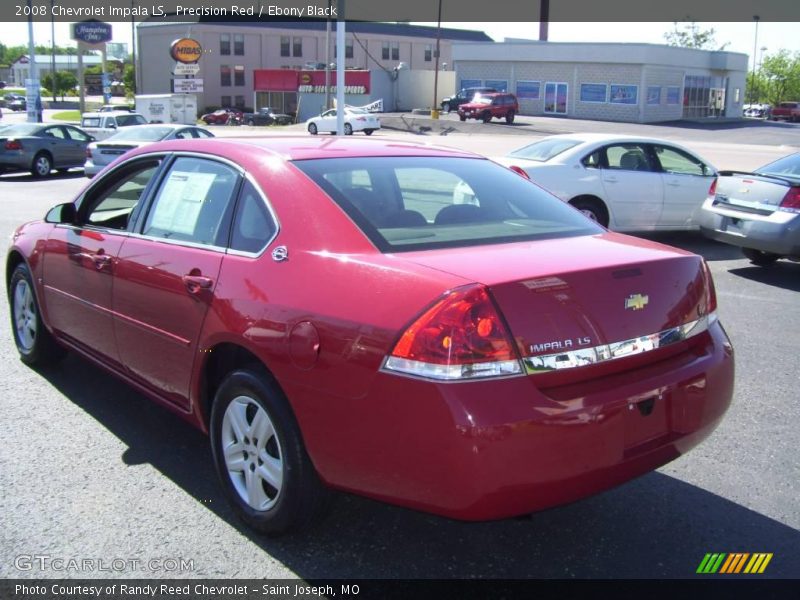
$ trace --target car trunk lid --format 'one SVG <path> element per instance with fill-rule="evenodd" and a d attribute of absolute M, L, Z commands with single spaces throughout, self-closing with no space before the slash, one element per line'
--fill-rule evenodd
<path fill-rule="evenodd" d="M 522 358 L 549 357 L 545 365 L 549 369 L 582 366 L 573 351 L 607 346 L 612 358 L 620 358 L 656 348 L 659 339 L 647 337 L 700 320 L 706 310 L 706 286 L 701 258 L 693 254 L 647 241 L 611 233 L 536 242 L 409 253 L 406 259 L 484 284 L 489 290 L 505 319 Z"/>
<path fill-rule="evenodd" d="M 713 206 L 746 213 L 768 216 L 777 210 L 792 187 L 800 186 L 800 180 L 779 175 L 722 171 L 719 175 Z"/>

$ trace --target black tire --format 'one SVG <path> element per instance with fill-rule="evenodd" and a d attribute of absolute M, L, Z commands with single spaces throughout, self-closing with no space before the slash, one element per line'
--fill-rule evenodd
<path fill-rule="evenodd" d="M 570 204 L 580 211 L 586 216 L 604 227 L 608 227 L 609 223 L 609 216 L 607 210 L 603 204 L 598 200 L 589 199 L 583 198 L 570 201 Z"/>
<path fill-rule="evenodd" d="M 374 130 L 370 129 L 365 129 L 364 131 L 365 135 L 369 136 L 372 135 L 372 134 Z"/>
<path fill-rule="evenodd" d="M 224 380 L 216 393 L 211 418 L 210 437 L 215 466 L 226 496 L 239 517 L 250 526 L 263 533 L 274 535 L 300 530 L 313 524 L 322 515 L 329 504 L 331 493 L 321 482 L 305 449 L 301 433 L 285 397 L 267 373 L 256 366 L 231 372 Z M 253 436 L 267 431 L 266 441 Z"/>
<path fill-rule="evenodd" d="M 774 265 L 775 263 L 781 256 L 777 254 L 771 253 L 749 248 L 741 248 L 743 255 L 750 260 L 750 262 L 757 266 L 765 267 Z"/>
<path fill-rule="evenodd" d="M 351 124 L 349 123 L 344 123 L 344 128 L 343 126 L 344 134 L 345 135 L 352 135 L 353 133 L 353 129 Z"/>
<path fill-rule="evenodd" d="M 254 124 L 255 124 L 253 119 L 248 119 L 247 124 L 249 126 L 254 126 Z"/>
<path fill-rule="evenodd" d="M 505 118 L 507 124 L 512 124 L 514 121 L 515 115 L 515 111 L 513 110 L 509 110 Z"/>
<path fill-rule="evenodd" d="M 492 121 L 492 117 L 491 113 L 487 111 L 488 112 L 483 113 L 481 118 L 484 123 L 488 123 Z"/>
<path fill-rule="evenodd" d="M 34 158 L 31 167 L 31 172 L 34 177 L 40 178 L 47 177 L 52 170 L 52 158 L 45 152 L 39 152 Z"/>
<path fill-rule="evenodd" d="M 314 123 L 310 123 L 308 126 L 308 132 L 312 135 L 317 135 L 318 131 L 317 127 Z"/>
<path fill-rule="evenodd" d="M 460 122 L 461 121 L 463 122 L 466 121 L 466 116 L 462 115 L 459 115 Z"/>
<path fill-rule="evenodd" d="M 12 330 L 16 346 L 21 360 L 26 364 L 33 366 L 41 366 L 54 363 L 65 355 L 65 350 L 56 341 L 44 325 L 29 268 L 25 263 L 20 263 L 15 269 L 11 277 L 8 290 Z"/>
<path fill-rule="evenodd" d="M 451 110 L 451 106 L 449 102 L 443 102 L 441 106 L 442 112 L 449 113 Z"/>

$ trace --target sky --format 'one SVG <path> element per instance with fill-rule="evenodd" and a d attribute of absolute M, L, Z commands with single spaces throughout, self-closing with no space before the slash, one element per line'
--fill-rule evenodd
<path fill-rule="evenodd" d="M 786 49 L 792 52 L 800 52 L 800 24 L 760 21 L 758 25 L 758 40 L 755 39 L 755 23 L 697 23 L 703 29 L 715 29 L 715 40 L 718 45 L 729 43 L 725 50 L 744 53 L 752 57 L 755 43 L 757 60 L 762 61 L 762 55 L 770 55 L 781 49 Z M 645 23 L 565 23 L 554 22 L 549 24 L 549 40 L 555 42 L 592 42 L 665 43 L 664 33 L 673 30 L 673 24 L 667 22 Z M 489 22 L 485 23 L 442 23 L 443 26 L 465 29 L 481 29 L 498 42 L 508 38 L 538 39 L 539 23 L 514 23 Z M 24 24 L 4 22 L 0 24 L 0 41 L 8 46 L 27 43 L 27 28 Z M 131 43 L 131 28 L 129 23 L 114 22 L 113 27 L 114 42 Z M 49 23 L 36 23 L 34 27 L 34 38 L 37 43 L 49 45 L 51 38 L 51 27 Z M 55 42 L 60 45 L 70 44 L 69 23 L 55 23 Z"/>

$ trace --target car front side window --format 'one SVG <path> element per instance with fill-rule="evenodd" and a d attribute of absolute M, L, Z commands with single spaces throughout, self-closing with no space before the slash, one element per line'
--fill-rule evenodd
<path fill-rule="evenodd" d="M 147 236 L 219 247 L 225 246 L 231 221 L 232 202 L 240 180 L 238 172 L 229 166 L 212 160 L 190 157 L 179 157 L 174 162 L 163 179 L 154 201 L 149 210 L 142 233 Z"/>
<path fill-rule="evenodd" d="M 128 229 L 131 222 L 131 218 L 136 208 L 141 201 L 147 187 L 158 170 L 161 160 L 148 160 L 130 167 L 123 175 L 105 179 L 108 183 L 100 182 L 96 192 L 88 196 L 81 204 L 77 220 L 80 224 L 124 231 Z"/>

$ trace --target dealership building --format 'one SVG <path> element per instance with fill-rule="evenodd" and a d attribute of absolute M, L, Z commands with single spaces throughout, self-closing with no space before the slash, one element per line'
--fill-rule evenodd
<path fill-rule="evenodd" d="M 258 108 L 269 105 L 278 111 L 296 113 L 301 119 L 318 113 L 325 102 L 325 57 L 334 62 L 336 55 L 336 22 L 329 37 L 330 51 L 326 52 L 326 22 L 311 20 L 279 22 L 208 22 L 200 21 L 177 23 L 160 23 L 156 20 L 146 21 L 137 26 L 138 70 L 138 92 L 144 94 L 173 92 L 175 62 L 170 59 L 170 46 L 178 38 L 191 38 L 203 47 L 197 73 L 190 76 L 202 82 L 202 91 L 197 91 L 198 107 L 225 106 Z M 407 99 L 412 107 L 420 102 L 427 106 L 432 102 L 437 28 L 397 23 L 347 22 L 344 48 L 346 101 L 350 105 L 365 105 L 381 99 L 387 111 L 397 108 L 396 97 L 415 89 L 416 95 Z M 492 42 L 484 32 L 441 28 L 439 90 L 450 93 L 455 85 L 451 48 L 454 42 Z M 422 85 L 401 84 L 410 74 L 425 73 L 429 76 L 412 80 L 423 81 Z M 335 85 L 335 71 L 330 82 Z"/>
<path fill-rule="evenodd" d="M 485 86 L 515 93 L 519 100 L 520 114 L 561 116 L 574 118 L 643 123 L 687 119 L 741 117 L 748 62 L 747 54 L 719 51 L 710 51 L 649 44 L 603 43 L 568 43 L 525 41 L 507 41 L 502 43 L 453 43 L 452 54 L 459 87 Z"/>

